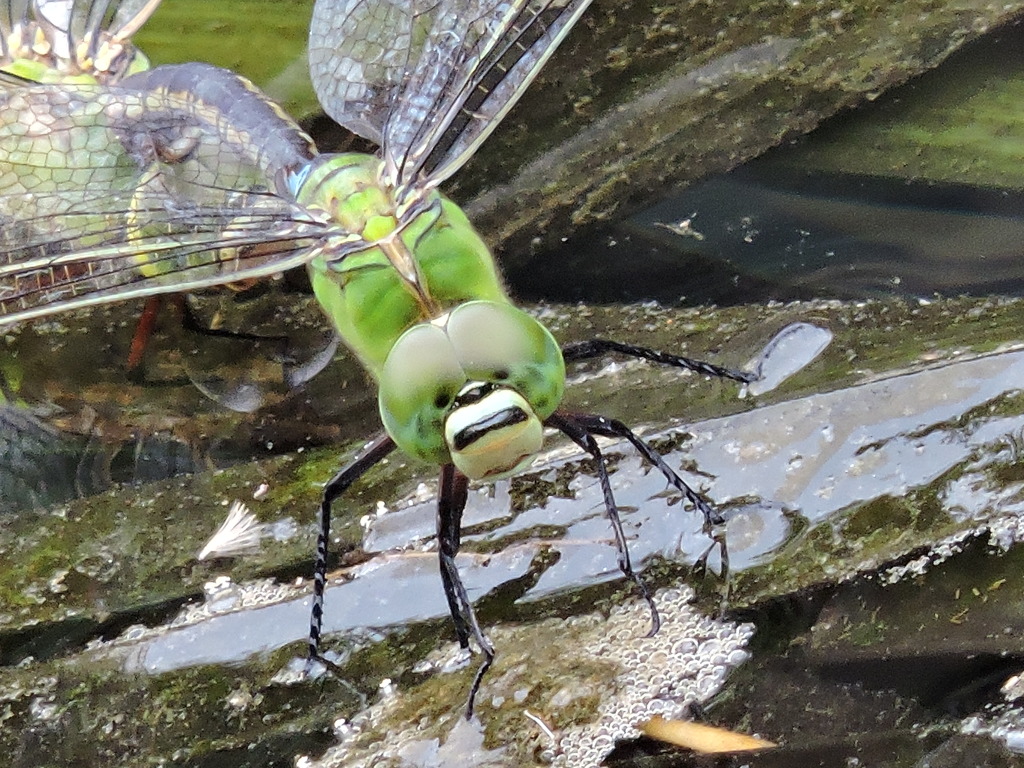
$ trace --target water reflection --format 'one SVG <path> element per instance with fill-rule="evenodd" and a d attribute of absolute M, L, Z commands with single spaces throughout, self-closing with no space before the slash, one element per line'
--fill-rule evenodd
<path fill-rule="evenodd" d="M 16 328 L 0 339 L 0 505 L 7 513 L 29 508 L 43 509 L 79 496 L 89 496 L 119 484 L 140 484 L 368 433 L 375 427 L 373 414 L 358 406 L 373 395 L 355 361 L 343 359 L 327 376 L 315 375 L 334 360 L 338 340 L 324 330 L 320 315 L 309 300 L 277 286 L 241 301 L 235 296 L 212 295 L 190 299 L 206 323 L 219 325 L 218 335 L 196 331 L 171 312 L 162 316 L 139 367 L 130 371 L 127 363 L 140 308 L 131 302 Z M 231 334 L 242 327 L 254 332 L 245 338 Z"/>
<path fill-rule="evenodd" d="M 953 515 L 968 525 L 988 518 L 1019 490 L 1020 482 L 989 494 L 978 492 L 987 468 L 1015 449 L 1005 439 L 1024 428 L 1024 416 L 1011 411 L 1018 385 L 1024 375 L 1024 351 L 1011 351 L 947 363 L 688 426 L 681 447 L 666 454 L 666 460 L 713 500 L 726 516 L 731 567 L 735 573 L 767 561 L 792 536 L 794 519 L 816 523 L 854 508 L 858 502 L 905 494 L 939 481 Z M 576 455 L 558 449 L 522 477 L 471 494 L 465 520 L 464 551 L 457 560 L 473 601 L 536 570 L 517 600 L 529 602 L 621 578 L 597 480 Z M 363 520 L 367 531 L 362 548 L 373 557 L 330 582 L 326 595 L 325 629 L 332 637 L 366 636 L 366 632 L 447 615 L 433 543 L 435 504 L 429 488 L 421 488 L 404 501 L 394 500 Z M 162 671 L 205 663 L 235 662 L 304 639 L 309 594 L 304 584 L 294 588 L 258 583 L 188 610 L 175 626 L 119 642 L 112 650 L 131 669 Z M 606 449 L 614 465 L 613 484 L 634 563 L 642 566 L 658 559 L 690 564 L 709 547 L 701 516 L 688 507 L 624 445 Z M 647 439 L 681 439 L 679 433 L 665 432 Z M 539 501 L 520 508 L 524 491 Z"/>

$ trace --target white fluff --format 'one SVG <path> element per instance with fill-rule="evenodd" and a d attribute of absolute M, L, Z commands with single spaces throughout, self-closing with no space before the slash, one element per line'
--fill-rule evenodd
<path fill-rule="evenodd" d="M 236 500 L 229 509 L 227 517 L 221 525 L 198 554 L 197 559 L 201 561 L 213 557 L 227 557 L 250 554 L 254 554 L 260 550 L 261 540 L 266 527 L 250 512 L 244 503 Z"/>

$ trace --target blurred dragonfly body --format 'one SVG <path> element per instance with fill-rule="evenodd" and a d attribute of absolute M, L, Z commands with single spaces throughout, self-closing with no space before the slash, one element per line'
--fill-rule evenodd
<path fill-rule="evenodd" d="M 78 0 L 8 0 L 0 10 L 0 69 L 36 82 L 114 83 L 127 76 L 149 68 L 149 60 L 131 44 L 131 37 L 154 12 L 161 0 L 95 0 L 89 3 Z"/>
<path fill-rule="evenodd" d="M 116 83 L 124 77 L 150 68 L 149 59 L 131 43 L 131 37 L 154 12 L 161 0 L 8 0 L 0 10 L 0 70 L 40 83 Z M 129 370 L 136 367 L 141 360 L 146 341 L 153 326 L 158 306 L 153 298 L 144 312 L 129 355 L 127 366 Z"/>
<path fill-rule="evenodd" d="M 131 44 L 131 37 L 156 8 L 161 0 L 125 0 L 119 3 L 72 0 L 6 0 L 0 7 L 0 70 L 38 83 L 112 83 L 149 67 L 148 59 Z M 79 441 L 43 422 L 18 402 L 20 398 L 8 387 L 8 372 L 0 365 L 0 496 L 6 513 L 52 500 L 72 498 L 77 490 L 93 490 L 81 468 L 88 461 Z"/>
<path fill-rule="evenodd" d="M 703 513 L 710 525 L 715 513 L 654 451 L 618 421 L 560 410 L 567 361 L 614 352 L 748 382 L 752 375 L 614 342 L 597 341 L 560 350 L 549 331 L 508 299 L 492 257 L 462 211 L 436 188 L 461 167 L 505 115 L 590 3 L 579 0 L 317 0 L 310 37 L 310 68 L 320 102 L 335 121 L 381 146 L 380 156 L 357 154 L 318 155 L 313 143 L 285 113 L 240 76 L 202 64 L 157 67 L 114 82 L 35 84 L 10 79 L 0 101 L 0 325 L 116 300 L 193 290 L 307 266 L 316 296 L 342 338 L 378 383 L 380 415 L 386 431 L 328 483 L 321 507 L 309 654 L 318 658 L 331 505 L 353 481 L 396 448 L 441 467 L 438 534 L 443 585 L 462 646 L 474 638 L 486 657 L 471 692 L 493 657 L 454 565 L 468 479 L 491 479 L 515 473 L 542 448 L 544 426 L 558 428 L 595 458 L 623 569 L 650 602 L 655 630 L 658 613 L 630 564 L 607 472 L 594 435 L 624 437 Z"/>
<path fill-rule="evenodd" d="M 96 85 L 111 85 L 150 68 L 149 58 L 131 44 L 131 37 L 155 11 L 161 0 L 8 0 L 0 10 L 0 70 L 33 82 Z M 137 378 L 143 378 L 138 370 L 165 299 L 169 299 L 184 328 L 204 336 L 218 336 L 242 342 L 269 342 L 278 361 L 283 363 L 283 382 L 288 388 L 297 386 L 321 370 L 332 358 L 337 343 L 332 339 L 314 352 L 305 349 L 292 351 L 286 347 L 284 337 L 270 337 L 228 330 L 214 330 L 194 315 L 192 306 L 183 293 L 151 295 L 141 313 L 126 361 L 126 369 Z M 221 382 L 215 375 L 207 382 L 201 372 L 186 371 L 198 388 L 214 400 L 234 410 L 251 410 L 266 401 L 262 391 L 267 382 Z M 236 281 L 225 286 L 235 291 L 251 288 L 251 281 Z M 67 158 L 50 164 L 57 175 Z M 239 396 L 235 389 L 251 392 L 247 398 Z"/>

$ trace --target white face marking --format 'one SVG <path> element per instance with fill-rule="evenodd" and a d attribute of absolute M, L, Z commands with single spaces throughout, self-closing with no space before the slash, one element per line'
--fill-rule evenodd
<path fill-rule="evenodd" d="M 514 472 L 540 450 L 543 440 L 543 425 L 523 396 L 513 390 L 502 388 L 490 393 L 476 402 L 456 408 L 447 418 L 445 424 L 445 436 L 453 462 L 459 470 L 472 479 L 496 478 Z M 514 410 L 522 411 L 526 418 L 520 421 L 499 426 L 481 433 L 472 443 L 460 449 L 455 448 L 459 436 L 464 430 L 487 423 L 500 414 Z"/>

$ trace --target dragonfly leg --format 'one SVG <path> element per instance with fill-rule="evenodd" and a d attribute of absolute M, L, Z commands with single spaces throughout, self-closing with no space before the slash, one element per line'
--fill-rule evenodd
<path fill-rule="evenodd" d="M 633 571 L 616 501 L 613 494 L 604 457 L 592 433 L 604 434 L 600 431 L 592 428 L 595 424 L 603 429 L 603 423 L 610 421 L 601 417 L 576 414 L 563 411 L 557 411 L 545 420 L 545 424 L 561 431 L 595 459 L 604 500 L 605 508 L 615 536 L 618 555 L 618 565 L 623 574 L 633 582 L 648 605 L 651 613 L 652 626 L 648 636 L 655 635 L 660 627 L 660 617 L 652 597 L 640 577 Z M 648 451 L 661 460 L 654 450 L 645 445 Z"/>
<path fill-rule="evenodd" d="M 467 701 L 466 718 L 472 717 L 475 698 L 484 675 L 491 665 L 495 656 L 493 646 L 482 632 L 454 560 L 460 546 L 462 516 L 467 499 L 468 479 L 451 464 L 442 467 L 439 484 L 437 522 L 440 570 L 445 594 L 460 646 L 468 649 L 470 637 L 476 640 L 484 658 L 474 678 Z"/>
<path fill-rule="evenodd" d="M 142 312 L 137 322 L 135 331 L 130 345 L 129 354 L 125 365 L 126 369 L 130 374 L 138 369 L 142 362 L 143 357 L 148 346 L 156 325 L 157 317 L 164 302 L 164 296 L 157 295 L 147 298 Z"/>
<path fill-rule="evenodd" d="M 468 648 L 471 632 L 462 610 L 456 591 L 457 570 L 452 565 L 461 543 L 461 518 L 467 498 L 468 484 L 466 477 L 456 471 L 453 465 L 443 465 L 439 479 L 436 527 L 441 556 L 440 561 L 440 570 L 446 599 L 459 643 L 462 648 Z"/>
<path fill-rule="evenodd" d="M 730 379 L 743 383 L 749 383 L 758 380 L 757 374 L 751 372 L 731 369 L 702 361 L 646 348 L 605 339 L 594 339 L 587 341 L 569 344 L 562 348 L 563 357 L 567 363 L 592 358 L 611 352 L 642 359 L 661 364 L 693 371 L 701 374 Z"/>
<path fill-rule="evenodd" d="M 664 460 L 658 452 L 620 421 L 602 416 L 590 414 L 572 414 L 572 418 L 589 433 L 614 438 L 625 439 L 630 442 L 646 461 L 659 470 L 670 484 L 682 493 L 689 502 L 703 514 L 705 532 L 710 534 L 714 527 L 723 524 L 724 520 L 718 511 L 714 509 L 702 495 L 690 487 Z"/>
<path fill-rule="evenodd" d="M 328 668 L 334 666 L 320 656 L 319 647 L 321 637 L 323 610 L 323 598 L 326 582 L 327 559 L 330 529 L 331 505 L 350 486 L 368 470 L 382 460 L 395 449 L 396 445 L 388 435 L 382 434 L 369 443 L 353 460 L 330 480 L 325 487 L 319 511 L 319 521 L 314 575 L 313 596 L 308 643 L 309 659 L 327 663 Z"/>

